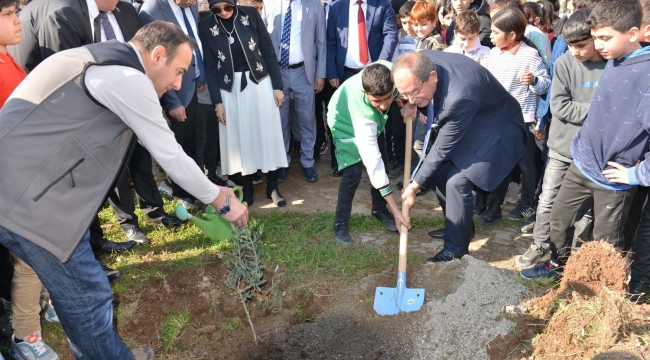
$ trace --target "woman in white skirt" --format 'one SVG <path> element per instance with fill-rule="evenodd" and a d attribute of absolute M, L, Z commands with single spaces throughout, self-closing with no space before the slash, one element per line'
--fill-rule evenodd
<path fill-rule="evenodd" d="M 279 191 L 275 173 L 276 169 L 288 166 L 284 147 L 279 107 L 284 102 L 283 87 L 279 64 L 269 35 L 257 10 L 253 7 L 240 7 L 235 5 L 235 0 L 210 0 L 209 4 L 213 14 L 199 23 L 199 33 L 203 48 L 207 82 L 210 89 L 221 89 L 210 93 L 220 125 L 219 132 L 222 171 L 228 174 L 233 181 L 242 185 L 244 192 L 244 199 L 250 207 L 253 203 L 253 188 L 251 176 L 259 170 L 266 174 L 267 182 L 266 196 L 278 206 L 285 206 L 286 202 Z"/>

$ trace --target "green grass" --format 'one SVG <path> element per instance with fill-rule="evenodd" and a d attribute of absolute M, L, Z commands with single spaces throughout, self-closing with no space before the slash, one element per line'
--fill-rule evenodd
<path fill-rule="evenodd" d="M 164 344 L 165 351 L 169 351 L 173 348 L 175 341 L 181 337 L 186 326 L 190 321 L 192 316 L 187 308 L 183 307 L 178 312 L 164 317 L 160 330 L 160 335 L 161 339 Z"/>
<path fill-rule="evenodd" d="M 242 319 L 237 317 L 230 317 L 232 318 L 228 318 L 228 322 L 226 325 L 219 327 L 219 331 L 224 332 L 231 332 L 240 328 L 241 328 L 242 324 Z"/>

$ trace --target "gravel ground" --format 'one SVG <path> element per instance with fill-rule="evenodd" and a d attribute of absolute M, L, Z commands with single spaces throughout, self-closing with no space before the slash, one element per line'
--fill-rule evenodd
<path fill-rule="evenodd" d="M 506 334 L 515 324 L 504 316 L 502 310 L 507 305 L 517 305 L 531 296 L 525 287 L 514 279 L 519 275 L 511 271 L 496 268 L 470 256 L 466 256 L 461 260 L 440 264 L 410 265 L 407 277 L 407 288 L 425 288 L 425 303 L 418 312 L 381 317 L 377 316 L 372 308 L 372 300 L 376 286 L 394 286 L 396 282 L 396 270 L 392 269 L 363 279 L 359 285 L 344 290 L 332 304 L 312 322 L 299 324 L 285 332 L 277 334 L 269 358 L 290 359 L 487 359 L 486 346 L 490 340 L 500 334 Z"/>

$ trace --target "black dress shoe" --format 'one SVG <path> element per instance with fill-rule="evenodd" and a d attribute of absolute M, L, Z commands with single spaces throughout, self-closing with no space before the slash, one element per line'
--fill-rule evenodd
<path fill-rule="evenodd" d="M 342 171 L 339 171 L 338 169 L 334 169 L 336 170 L 333 170 L 333 177 L 341 177 L 342 175 Z"/>
<path fill-rule="evenodd" d="M 97 251 L 97 255 L 102 255 L 106 254 L 117 253 L 128 250 L 133 248 L 138 244 L 134 241 L 118 242 L 114 242 L 110 240 L 106 239 L 106 240 L 103 246 Z"/>
<path fill-rule="evenodd" d="M 128 239 L 134 241 L 139 244 L 143 245 L 148 243 L 149 240 L 144 232 L 137 226 L 133 228 L 129 229 L 126 231 L 126 235 Z"/>
<path fill-rule="evenodd" d="M 170 227 L 168 226 L 178 227 L 182 225 L 183 221 L 175 217 L 173 217 L 165 213 L 161 216 L 157 218 L 153 218 L 147 217 L 147 221 L 150 223 L 155 223 L 162 224 L 163 226 Z"/>
<path fill-rule="evenodd" d="M 437 239 L 444 239 L 445 233 L 445 228 L 440 228 L 442 229 L 436 229 L 429 232 L 428 231 L 428 235 L 432 238 Z M 474 238 L 475 234 L 475 229 L 473 225 L 470 234 L 470 239 Z"/>
<path fill-rule="evenodd" d="M 283 207 L 286 206 L 286 201 L 277 188 L 275 189 L 271 189 L 267 188 L 266 192 L 267 198 L 272 200 L 275 205 L 279 207 Z"/>
<path fill-rule="evenodd" d="M 352 245 L 352 241 L 349 232 L 349 228 L 347 223 L 335 223 L 334 228 L 335 241 L 342 246 L 347 247 Z"/>
<path fill-rule="evenodd" d="M 112 269 L 107 266 L 103 264 L 101 264 L 102 268 L 106 275 L 110 283 L 122 277 L 123 274 L 119 271 L 114 269 Z"/>
<path fill-rule="evenodd" d="M 650 289 L 650 284 L 646 283 L 642 281 L 636 281 L 632 280 L 629 284 L 630 294 L 631 294 L 630 301 L 639 304 L 645 303 L 648 299 L 650 294 L 649 295 Z"/>
<path fill-rule="evenodd" d="M 391 213 L 390 213 L 388 209 L 383 209 L 385 210 L 377 211 L 372 211 L 372 216 L 374 217 L 381 222 L 384 227 L 389 231 L 393 232 L 397 232 L 398 231 L 393 217 Z"/>
<path fill-rule="evenodd" d="M 443 250 L 438 253 L 432 257 L 428 258 L 425 263 L 429 263 L 446 262 L 451 261 L 455 259 L 460 259 L 460 258 L 468 253 L 467 251 L 457 254 L 455 254 L 447 250 Z"/>

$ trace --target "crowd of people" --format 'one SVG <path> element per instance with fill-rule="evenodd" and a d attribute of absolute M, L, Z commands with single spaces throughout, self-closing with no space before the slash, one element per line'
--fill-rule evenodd
<path fill-rule="evenodd" d="M 307 183 L 320 180 L 313 164 L 329 151 L 333 177 L 341 178 L 334 221 L 334 241 L 343 247 L 353 245 L 349 225 L 353 199 L 365 169 L 371 181 L 372 214 L 389 232 L 411 226 L 398 207 L 400 200 L 414 207 L 418 196 L 434 189 L 445 216 L 445 228 L 430 230 L 429 237 L 444 239 L 444 248 L 426 261 L 447 262 L 465 256 L 476 227 L 490 227 L 502 221 L 505 202 L 517 203 L 505 217 L 521 221 L 520 232 L 533 237 L 529 249 L 514 261 L 524 278 L 559 278 L 570 252 L 588 240 L 606 240 L 631 258 L 630 301 L 646 302 L 650 288 L 650 206 L 646 206 L 650 176 L 650 116 L 650 45 L 650 0 L 567 0 L 561 7 L 560 0 L 237 0 L 0 0 L 0 268 L 0 338 L 10 341 L 9 354 L 13 359 L 59 359 L 41 337 L 42 288 L 51 296 L 44 304 L 46 320 L 61 322 L 76 358 L 151 360 L 151 348 L 128 349 L 112 327 L 111 283 L 123 274 L 97 262 L 102 255 L 125 251 L 150 242 L 138 223 L 131 187 L 148 222 L 168 227 L 182 226 L 182 221 L 163 210 L 165 193 L 188 208 L 208 203 L 236 226 L 246 227 L 256 184 L 266 181 L 266 197 L 277 207 L 287 206 L 279 187 L 289 176 L 292 162 Z M 97 212 L 108 200 L 128 241 L 120 242 L 105 239 Z M 401 195 L 394 194 L 389 183 L 407 171 L 412 174 L 409 183 L 396 182 Z M 410 170 L 405 168 L 406 148 L 414 149 Z M 242 186 L 244 202 L 239 202 L 231 187 Z"/>

